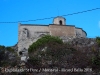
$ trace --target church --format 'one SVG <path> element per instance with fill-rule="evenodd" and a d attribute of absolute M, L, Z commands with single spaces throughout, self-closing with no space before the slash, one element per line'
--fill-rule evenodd
<path fill-rule="evenodd" d="M 82 28 L 78 28 L 73 25 L 67 25 L 66 23 L 66 19 L 64 18 L 65 17 L 60 16 L 56 17 L 53 19 L 53 23 L 48 25 L 44 25 L 32 24 L 23 24 L 19 23 L 19 28 L 18 33 L 19 31 L 18 36 L 18 55 L 20 51 L 22 52 L 26 55 L 28 51 L 29 46 L 39 38 L 45 35 L 49 35 L 61 37 L 67 37 L 76 38 L 76 37 L 80 38 L 81 37 L 86 38 L 87 34 Z M 63 41 L 63 38 L 62 39 Z"/>

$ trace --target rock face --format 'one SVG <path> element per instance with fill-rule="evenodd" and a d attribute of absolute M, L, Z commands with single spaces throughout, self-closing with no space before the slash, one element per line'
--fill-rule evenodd
<path fill-rule="evenodd" d="M 68 37 L 72 37 L 68 39 L 79 37 L 84 37 L 84 39 L 87 35 L 85 31 L 81 28 L 78 28 L 73 25 L 66 25 L 66 19 L 62 17 L 59 17 L 59 16 L 55 18 L 54 17 L 53 24 L 47 25 L 39 25 L 33 24 L 35 25 L 31 24 L 19 24 L 19 29 L 18 33 L 19 31 L 18 40 L 18 54 L 19 56 L 19 52 L 25 52 L 27 55 L 27 51 L 30 45 L 34 42 L 39 38 L 43 36 L 44 35 L 48 35 L 48 34 L 53 36 L 57 36 L 62 38 L 64 42 L 69 40 L 66 38 Z"/>
<path fill-rule="evenodd" d="M 10 48 L 14 49 L 17 53 L 18 50 L 18 43 L 16 44 Z"/>
<path fill-rule="evenodd" d="M 88 46 L 88 47 L 94 45 L 96 43 L 96 39 L 94 38 L 74 38 L 72 41 L 72 43 L 77 45 L 85 47 Z"/>

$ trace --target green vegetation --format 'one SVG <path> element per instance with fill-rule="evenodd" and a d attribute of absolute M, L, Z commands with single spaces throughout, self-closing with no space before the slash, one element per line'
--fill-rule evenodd
<path fill-rule="evenodd" d="M 62 44 L 63 43 L 61 39 L 60 38 L 48 35 L 47 35 L 43 36 L 43 37 L 39 39 L 29 47 L 28 52 L 32 52 L 36 51 L 36 49 L 42 46 L 44 46 L 48 43 L 53 42 L 57 42 L 55 43 Z"/>
<path fill-rule="evenodd" d="M 100 47 L 100 37 L 96 37 L 96 41 Z"/>
<path fill-rule="evenodd" d="M 5 46 L 0 46 L 0 66 L 2 66 L 4 62 L 3 59 L 4 61 L 5 55 Z"/>
<path fill-rule="evenodd" d="M 100 66 L 100 57 L 95 57 L 97 56 L 93 57 L 92 58 L 92 63 L 93 65 Z"/>
<path fill-rule="evenodd" d="M 10 47 L 6 47 L 6 50 L 10 52 L 15 52 L 13 51 L 15 50 Z"/>
<path fill-rule="evenodd" d="M 100 50 L 99 49 L 95 49 L 95 47 L 93 51 L 94 51 L 94 55 L 96 55 L 92 57 L 92 64 L 95 66 L 100 66 Z M 96 37 L 96 41 L 99 47 L 100 47 L 100 37 Z"/>
<path fill-rule="evenodd" d="M 69 45 L 71 44 L 64 44 L 62 40 L 60 38 L 48 35 L 47 35 L 45 36 L 44 36 L 39 39 L 34 43 L 30 46 L 28 50 L 30 59 L 29 59 L 28 63 L 29 61 L 31 64 L 36 66 L 37 65 L 42 65 L 43 67 L 43 62 L 48 65 L 48 62 L 52 61 L 53 65 L 53 66 L 57 64 L 58 62 L 59 66 L 62 61 L 63 60 L 61 59 L 66 60 L 66 57 L 69 55 L 74 54 L 72 53 L 76 52 L 76 48 L 75 50 L 72 46 Z"/>
<path fill-rule="evenodd" d="M 13 51 L 15 50 L 10 47 L 1 46 L 0 44 L 0 67 L 5 66 L 10 66 L 8 65 L 15 66 L 17 64 L 15 60 L 16 60 L 18 59 L 11 60 L 9 59 L 11 55 L 8 54 L 15 54 L 13 55 L 17 56 L 15 51 Z M 8 61 L 9 61 L 9 62 L 8 63 Z"/>
<path fill-rule="evenodd" d="M 60 59 L 61 55 L 64 55 L 65 52 L 62 51 L 62 47 L 61 49 L 60 46 L 61 44 L 62 46 L 63 42 L 60 38 L 48 35 L 46 35 L 42 37 L 35 42 L 30 46 L 28 50 L 30 59 L 29 60 L 29 61 L 31 64 L 36 66 L 37 65 L 42 65 L 40 64 L 44 61 L 42 60 L 47 60 L 48 61 L 52 59 L 53 61 L 56 60 Z M 44 49 L 44 51 L 41 50 Z M 44 59 L 41 58 L 42 56 L 43 58 Z"/>
<path fill-rule="evenodd" d="M 5 46 L 0 45 L 0 50 L 3 49 L 5 49 Z"/>
<path fill-rule="evenodd" d="M 7 47 L 0 45 L 0 51 L 3 51 L 1 50 L 5 51 L 6 50 L 10 52 L 14 52 L 14 49 L 10 48 L 12 47 Z"/>
<path fill-rule="evenodd" d="M 79 67 L 82 68 L 91 67 L 89 68 L 94 68 L 93 71 L 98 72 L 100 64 L 100 37 L 98 37 L 97 36 L 96 41 L 90 40 L 86 40 L 90 42 L 92 41 L 96 44 L 90 45 L 88 48 L 88 44 L 90 43 L 85 43 L 86 45 L 83 44 L 83 45 L 79 43 L 76 46 L 77 39 L 71 42 L 72 41 L 65 43 L 63 43 L 62 40 L 57 37 L 52 36 L 48 35 L 47 35 L 45 36 L 44 36 L 36 41 L 36 42 L 31 45 L 28 50 L 30 59 L 29 60 L 28 62 L 32 64 L 33 65 L 35 65 L 32 67 L 47 67 L 51 68 L 56 67 L 60 68 L 61 67 L 67 67 L 72 68 L 74 66 L 75 68 Z M 81 42 L 81 41 L 82 40 L 78 41 Z M 81 75 L 83 73 L 79 74 Z M 84 72 L 83 75 L 85 74 Z M 70 75 L 72 74 L 67 74 Z M 98 43 L 95 43 L 96 42 Z M 87 47 L 84 47 L 85 46 Z"/>
<path fill-rule="evenodd" d="M 29 57 L 31 58 L 27 61 L 29 62 L 33 65 L 31 66 L 37 66 L 38 65 L 39 67 L 41 60 L 36 56 L 32 57 Z"/>
<path fill-rule="evenodd" d="M 100 71 L 100 37 L 96 37 L 96 42 L 93 38 L 93 40 L 90 40 L 90 39 L 85 42 L 84 42 L 80 40 L 78 42 L 76 38 L 76 40 L 65 43 L 64 44 L 60 38 L 48 35 L 47 35 L 45 36 L 44 36 L 39 39 L 31 45 L 30 46 L 28 50 L 29 56 L 29 58 L 27 62 L 26 66 L 28 66 L 28 68 L 56 68 L 54 67 L 60 68 L 64 67 L 65 68 L 85 68 L 89 67 L 92 68 L 94 73 L 99 73 Z M 9 61 L 8 56 L 10 56 L 6 54 L 12 53 L 15 51 L 10 47 L 0 46 L 0 64 L 1 68 L 3 66 L 9 66 L 9 65 L 13 67 L 17 65 L 18 65 L 18 64 L 17 60 L 21 60 L 17 58 L 16 59 L 12 60 Z M 72 73 L 74 74 L 70 73 L 72 72 L 68 73 L 68 72 L 64 74 L 69 75 L 84 75 L 87 73 L 85 72 L 83 73 L 79 72 L 75 73 L 77 74 Z M 90 45 L 91 44 L 87 43 L 86 42 L 94 42 L 94 44 Z M 87 44 L 86 45 L 78 43 L 76 42 L 86 43 L 84 44 Z M 24 73 L 23 71 L 23 75 L 27 74 L 26 73 L 26 72 Z M 22 54 L 22 52 L 18 52 L 21 54 Z M 64 75 L 62 74 L 58 73 L 60 74 L 58 75 Z M 77 43 L 77 46 L 76 44 Z M 5 52 L 6 51 L 8 52 Z"/>

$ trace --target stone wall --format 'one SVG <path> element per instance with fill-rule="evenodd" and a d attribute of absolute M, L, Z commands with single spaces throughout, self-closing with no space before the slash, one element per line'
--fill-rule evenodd
<path fill-rule="evenodd" d="M 76 36 L 75 27 L 74 26 L 70 26 L 62 25 L 64 26 L 60 25 L 49 25 L 49 29 L 51 33 L 51 35 L 56 36 L 71 36 L 75 37 Z"/>
<path fill-rule="evenodd" d="M 87 35 L 85 31 L 84 32 L 82 28 L 75 28 L 76 32 L 76 37 L 84 37 L 84 39 Z"/>
<path fill-rule="evenodd" d="M 18 52 L 23 51 L 25 55 L 26 54 L 27 54 L 29 46 L 34 42 L 38 40 L 38 39 L 44 35 L 45 35 L 49 34 L 53 36 L 57 36 L 61 37 L 64 42 L 66 42 L 68 39 L 69 37 L 69 39 L 77 37 L 86 37 L 86 35 L 85 31 L 84 31 L 80 28 L 75 28 L 75 26 L 57 25 L 53 24 L 55 25 L 51 24 L 53 25 L 36 25 L 24 24 L 20 24 L 19 27 L 18 43 Z"/>
<path fill-rule="evenodd" d="M 82 29 L 83 33 L 82 34 L 85 39 L 87 37 L 87 33 L 83 30 Z"/>
<path fill-rule="evenodd" d="M 28 31 L 28 37 L 30 38 L 38 36 L 36 35 L 44 32 L 49 32 L 49 30 L 48 26 L 44 26 L 32 25 L 22 25 L 20 26 L 19 27 L 19 41 L 21 37 L 22 39 L 22 35 L 20 34 L 23 34 Z M 32 36 L 35 35 L 37 36 Z M 27 35 L 26 33 L 25 35 Z"/>
<path fill-rule="evenodd" d="M 27 55 L 27 51 L 30 45 L 34 42 L 39 38 L 44 35 L 49 34 L 50 34 L 49 31 L 49 30 L 48 26 L 39 26 L 25 25 L 19 25 L 19 29 L 18 42 L 18 53 L 21 51 L 26 52 Z"/>

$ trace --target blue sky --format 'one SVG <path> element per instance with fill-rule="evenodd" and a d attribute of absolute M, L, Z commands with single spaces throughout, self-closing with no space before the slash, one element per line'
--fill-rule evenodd
<path fill-rule="evenodd" d="M 90 9 L 96 8 L 100 8 L 100 0 L 0 0 L 0 22 L 14 22 L 23 21 L 39 19 L 44 18 L 54 17 L 64 15 L 70 14 L 76 12 L 78 12 Z M 84 13 L 70 16 L 65 16 L 66 20 L 66 24 L 69 25 L 75 25 L 77 27 L 83 28 L 87 33 L 87 37 L 95 38 L 96 36 L 100 36 L 100 10 L 95 10 L 93 11 Z M 18 23 L 0 23 L 0 45 L 11 46 L 15 45 L 18 41 Z M 42 20 L 26 22 L 20 22 L 23 24 L 52 24 L 53 19 L 49 19 L 47 20 Z"/>

